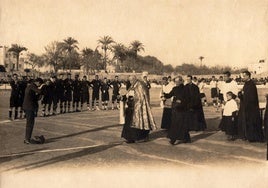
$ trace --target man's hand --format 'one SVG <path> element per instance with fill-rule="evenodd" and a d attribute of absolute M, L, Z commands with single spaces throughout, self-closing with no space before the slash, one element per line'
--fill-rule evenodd
<path fill-rule="evenodd" d="M 42 84 L 37 88 L 41 89 L 42 89 L 42 88 L 45 84 L 44 83 Z"/>
<path fill-rule="evenodd" d="M 176 103 L 181 103 L 181 100 L 176 100 Z"/>

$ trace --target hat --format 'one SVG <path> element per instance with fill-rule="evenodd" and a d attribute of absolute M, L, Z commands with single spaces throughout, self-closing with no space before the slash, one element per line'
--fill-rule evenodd
<path fill-rule="evenodd" d="M 33 140 L 32 138 L 32 142 L 35 144 L 44 144 L 45 142 L 45 138 L 42 134 L 41 136 L 35 136 Z"/>

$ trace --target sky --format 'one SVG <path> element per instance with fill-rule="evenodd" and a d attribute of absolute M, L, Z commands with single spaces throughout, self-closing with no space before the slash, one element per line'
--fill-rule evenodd
<path fill-rule="evenodd" d="M 111 36 L 116 42 L 124 44 L 127 46 L 134 40 L 138 40 L 144 44 L 145 51 L 140 53 L 141 56 L 150 55 L 156 57 L 165 64 L 171 64 L 175 66 L 185 63 L 200 63 L 198 57 L 204 56 L 203 64 L 210 66 L 221 65 L 227 65 L 233 67 L 245 67 L 250 63 L 256 63 L 261 59 L 268 61 L 268 0 L 134 0 L 44 0 L 0 0 L 0 45 L 5 45 L 9 46 L 14 43 L 27 47 L 29 51 L 39 54 L 44 53 L 44 47 L 53 41 L 61 41 L 68 37 L 72 37 L 78 40 L 80 50 L 86 47 L 95 49 L 99 38 L 105 35 Z"/>

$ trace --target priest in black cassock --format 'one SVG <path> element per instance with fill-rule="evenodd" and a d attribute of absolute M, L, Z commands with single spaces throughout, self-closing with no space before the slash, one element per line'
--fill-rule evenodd
<path fill-rule="evenodd" d="M 188 125 L 190 131 L 203 131 L 207 128 L 203 110 L 202 104 L 200 96 L 200 92 L 198 86 L 193 83 L 192 80 L 192 76 L 190 75 L 188 75 L 186 79 L 187 83 L 184 88 L 185 95 L 186 111 L 185 123 Z"/>
<path fill-rule="evenodd" d="M 262 127 L 262 121 L 259 108 L 259 103 L 256 85 L 255 84 L 251 78 L 251 74 L 249 71 L 245 71 L 242 73 L 243 79 L 245 83 L 243 87 L 242 91 L 240 91 L 238 95 L 240 99 L 240 107 L 238 117 L 238 132 L 239 138 L 247 140 L 251 142 L 262 142 L 264 141 L 264 137 Z"/>
<path fill-rule="evenodd" d="M 168 134 L 167 136 L 170 140 L 170 144 L 174 145 L 177 139 L 183 143 L 187 143 L 191 142 L 189 131 L 189 128 L 187 123 L 185 123 L 185 112 L 186 108 L 185 104 L 184 87 L 182 77 L 178 76 L 180 77 L 175 78 L 176 87 L 175 85 L 169 94 L 164 94 L 165 99 L 166 98 L 173 98 L 172 103 L 172 107 L 171 124 L 169 129 L 168 130 Z"/>

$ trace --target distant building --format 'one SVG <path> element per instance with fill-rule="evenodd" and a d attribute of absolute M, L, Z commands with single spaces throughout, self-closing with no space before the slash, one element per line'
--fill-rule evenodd
<path fill-rule="evenodd" d="M 7 72 L 17 71 L 17 65 L 16 60 L 17 62 L 16 55 L 12 52 L 10 52 L 8 51 L 9 47 L 5 46 L 0 46 L 0 65 L 4 66 Z M 23 51 L 20 53 L 19 60 L 18 69 L 20 72 L 24 72 L 25 69 L 32 69 L 32 66 L 26 62 L 29 62 L 29 52 L 27 51 Z M 51 72 L 54 70 L 52 65 L 46 65 L 41 67 L 36 66 L 35 69 L 36 70 L 40 72 Z"/>
<path fill-rule="evenodd" d="M 248 71 L 249 71 L 253 74 L 260 74 L 268 71 L 268 65 L 267 61 L 263 60 L 260 60 L 259 63 L 255 63 L 251 64 L 248 65 Z"/>
<path fill-rule="evenodd" d="M 10 52 L 8 51 L 9 47 L 5 46 L 0 46 L 0 65 L 3 65 L 6 69 L 7 72 L 16 71 L 17 69 L 17 62 L 16 55 L 12 52 Z M 18 66 L 18 70 L 21 71 L 23 71 L 25 68 L 25 61 L 27 60 L 27 56 L 28 52 L 22 51 L 20 54 L 19 62 Z"/>
<path fill-rule="evenodd" d="M 6 46 L 0 46 L 0 65 L 4 66 L 8 72 L 14 70 L 15 70 L 16 62 L 16 57 L 13 53 L 9 52 L 8 51 L 9 48 Z"/>
<path fill-rule="evenodd" d="M 27 63 L 29 60 L 29 52 L 27 51 L 23 51 L 20 53 L 19 60 L 19 69 L 20 71 L 24 71 L 26 69 L 30 69 L 32 68 L 31 65 L 27 64 Z"/>
<path fill-rule="evenodd" d="M 1 65 L 5 66 L 5 62 L 6 56 L 7 47 L 5 46 L 0 46 L 0 65 Z"/>

